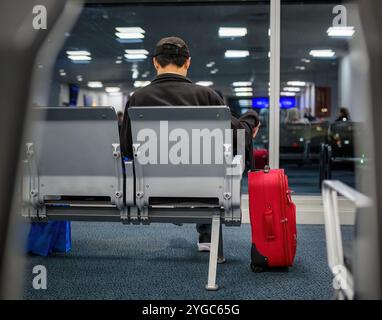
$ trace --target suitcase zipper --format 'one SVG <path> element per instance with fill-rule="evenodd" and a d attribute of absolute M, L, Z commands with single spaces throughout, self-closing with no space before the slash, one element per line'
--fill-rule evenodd
<path fill-rule="evenodd" d="M 282 197 L 280 198 L 281 200 L 281 204 L 282 218 L 280 222 L 283 226 L 284 230 L 284 252 L 286 261 L 286 265 L 289 265 L 289 259 L 288 236 L 288 232 L 287 227 L 288 219 L 286 215 L 286 211 L 285 204 L 287 204 L 287 198 L 286 200 L 287 194 L 287 190 L 285 190 L 285 175 L 281 172 L 280 172 L 282 179 L 280 179 L 280 184 Z"/>

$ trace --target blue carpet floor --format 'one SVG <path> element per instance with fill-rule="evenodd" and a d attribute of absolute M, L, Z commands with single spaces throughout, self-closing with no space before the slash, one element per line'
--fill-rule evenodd
<path fill-rule="evenodd" d="M 29 299 L 328 299 L 332 299 L 331 278 L 327 265 L 324 230 L 323 226 L 298 226 L 299 240 L 295 266 L 287 272 L 273 272 L 258 274 L 250 273 L 250 225 L 244 225 L 239 228 L 223 228 L 224 236 L 224 246 L 227 263 L 218 267 L 218 283 L 222 289 L 216 292 L 207 292 L 204 288 L 207 280 L 208 264 L 208 254 L 196 252 L 196 234 L 195 227 L 191 225 L 177 226 L 166 224 L 154 224 L 150 226 L 127 226 L 117 223 L 72 223 L 72 251 L 67 254 L 56 254 L 47 258 L 32 256 L 27 258 L 24 298 Z M 48 276 L 48 290 L 33 290 L 32 285 L 32 267 L 38 264 L 46 265 Z M 344 227 L 344 240 L 350 240 L 352 233 L 352 227 Z"/>

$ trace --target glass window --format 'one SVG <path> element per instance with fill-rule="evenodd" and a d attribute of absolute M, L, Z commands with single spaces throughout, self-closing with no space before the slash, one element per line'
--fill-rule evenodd
<path fill-rule="evenodd" d="M 349 5 L 339 5 L 339 1 L 325 2 L 306 1 L 296 4 L 283 1 L 281 15 L 281 99 L 291 99 L 289 105 L 281 105 L 280 118 L 280 166 L 286 170 L 291 186 L 297 193 L 310 194 L 320 194 L 321 179 L 329 178 L 340 180 L 353 187 L 355 186 L 355 165 L 362 165 L 363 159 L 362 152 L 355 152 L 355 137 L 361 125 L 362 101 L 355 103 L 354 96 L 351 92 L 355 84 L 352 80 L 351 71 L 349 42 L 356 32 L 350 12 L 353 7 Z"/>

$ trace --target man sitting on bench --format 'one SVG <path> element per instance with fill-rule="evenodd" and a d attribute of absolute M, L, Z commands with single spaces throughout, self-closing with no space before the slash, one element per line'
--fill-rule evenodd
<path fill-rule="evenodd" d="M 149 85 L 134 92 L 125 106 L 124 118 L 121 133 L 121 147 L 123 156 L 133 159 L 131 125 L 127 110 L 130 107 L 151 106 L 210 106 L 225 105 L 223 99 L 213 90 L 209 88 L 196 85 L 186 77 L 191 61 L 190 55 L 188 47 L 184 41 L 177 37 L 168 37 L 162 39 L 157 43 L 153 59 L 153 63 L 157 72 L 157 76 Z M 245 134 L 246 154 L 251 148 L 252 138 L 256 135 L 260 124 L 258 116 L 256 112 L 252 110 L 245 114 L 239 119 L 232 116 L 231 126 L 234 131 L 234 154 L 236 154 L 235 141 L 236 143 L 236 130 L 241 129 L 245 129 Z M 209 251 L 211 238 L 211 224 L 198 224 L 197 229 L 199 233 L 198 251 Z"/>

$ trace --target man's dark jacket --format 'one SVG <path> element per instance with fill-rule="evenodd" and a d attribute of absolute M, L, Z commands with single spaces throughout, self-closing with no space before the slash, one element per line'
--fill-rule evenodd
<path fill-rule="evenodd" d="M 178 74 L 167 73 L 158 76 L 147 86 L 136 91 L 130 98 L 125 107 L 124 118 L 121 133 L 121 147 L 123 155 L 132 159 L 132 142 L 131 125 L 128 113 L 128 107 L 151 106 L 208 106 L 225 105 L 223 99 L 212 89 L 193 84 L 191 80 Z M 231 126 L 234 131 L 234 154 L 235 152 L 236 138 L 235 129 L 244 129 L 246 141 L 246 152 L 251 149 L 252 135 L 253 129 L 258 125 L 259 121 L 258 114 L 254 111 L 249 111 L 238 119 L 232 116 L 231 122 Z"/>

